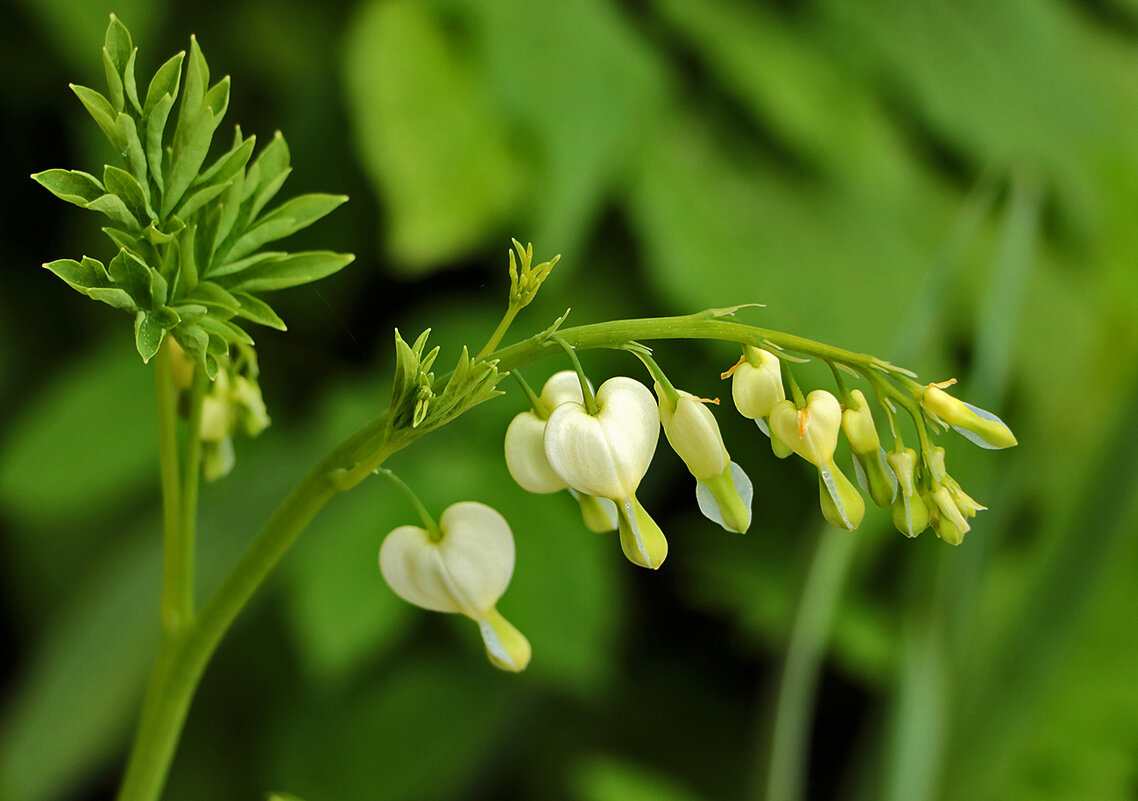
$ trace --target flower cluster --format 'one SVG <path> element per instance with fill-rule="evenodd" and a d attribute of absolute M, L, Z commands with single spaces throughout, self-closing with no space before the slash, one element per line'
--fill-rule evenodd
<path fill-rule="evenodd" d="M 866 516 L 866 495 L 875 505 L 890 510 L 894 527 L 911 539 L 930 527 L 943 542 L 959 545 L 977 512 L 984 509 L 946 472 L 944 447 L 934 446 L 930 435 L 950 426 L 983 448 L 1005 448 L 1017 444 L 1012 430 L 995 415 L 957 399 L 945 391 L 954 381 L 920 385 L 911 373 L 878 359 L 722 320 L 738 311 L 735 307 L 674 319 L 676 325 L 699 324 L 698 335 L 706 336 L 706 324 L 723 325 L 721 338 L 742 341 L 742 357 L 720 377 L 730 380 L 735 409 L 768 436 L 773 454 L 783 459 L 796 455 L 817 469 L 820 511 L 838 529 L 856 530 Z M 530 341 L 538 346 L 557 343 L 575 367 L 552 375 L 537 395 L 514 370 L 531 408 L 515 416 L 505 432 L 505 461 L 511 477 L 526 491 L 545 494 L 568 490 L 578 502 L 586 527 L 597 532 L 617 531 L 624 556 L 638 566 L 659 569 L 669 550 L 664 532 L 636 495 L 656 452 L 661 430 L 696 482 L 695 492 L 700 512 L 726 530 L 744 534 L 751 525 L 753 486 L 745 472 L 731 458 L 711 408 L 719 403 L 674 387 L 645 346 L 628 339 L 603 344 L 633 353 L 649 371 L 652 388 L 626 375 L 609 378 L 595 390 L 584 373 L 574 347 L 557 332 L 564 317 Z M 492 663 L 507 670 L 520 670 L 529 659 L 529 643 L 494 610 L 513 568 L 513 539 L 499 514 L 470 502 L 449 507 L 439 527 L 401 527 L 389 535 L 380 554 L 381 571 L 397 594 L 424 608 L 465 614 L 479 623 Z M 818 387 L 804 394 L 794 375 L 792 350 L 826 363 L 835 375 L 835 391 Z M 847 389 L 842 371 L 866 381 L 893 437 L 892 449 L 885 451 L 870 400 L 860 388 Z M 511 253 L 512 294 L 505 324 L 533 294 L 519 295 L 516 267 Z M 902 412 L 911 419 L 919 448 L 906 447 L 902 437 Z M 418 388 L 430 396 L 435 378 L 421 368 Z M 478 358 L 491 353 L 505 327 L 501 324 Z M 845 439 L 856 484 L 842 465 Z M 533 252 L 514 243 L 527 269 Z M 406 350 L 419 356 L 423 341 Z"/>

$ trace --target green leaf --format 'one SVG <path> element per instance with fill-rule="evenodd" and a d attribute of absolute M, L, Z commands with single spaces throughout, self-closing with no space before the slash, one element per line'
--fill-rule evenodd
<path fill-rule="evenodd" d="M 511 149 L 506 118 L 475 71 L 476 59 L 463 58 L 445 23 L 431 11 L 432 5 L 405 1 L 358 4 L 359 14 L 349 23 L 345 63 L 346 83 L 356 145 L 368 174 L 385 200 L 387 247 L 404 264 L 420 268 L 451 259 L 478 246 L 507 219 L 517 215 L 527 175 Z"/>
<path fill-rule="evenodd" d="M 119 68 L 115 65 L 108 51 L 104 47 L 103 56 L 104 70 L 106 77 L 110 102 L 116 112 L 122 112 L 125 104 L 125 97 L 123 83 Z"/>
<path fill-rule="evenodd" d="M 240 303 L 240 307 L 237 311 L 237 315 L 256 323 L 282 331 L 288 330 L 286 324 L 269 305 L 252 295 L 239 292 L 233 295 Z"/>
<path fill-rule="evenodd" d="M 327 251 L 310 251 L 293 254 L 274 260 L 268 260 L 252 266 L 233 276 L 225 276 L 217 282 L 230 289 L 248 292 L 273 291 L 305 284 L 333 274 L 354 261 L 354 254 L 344 254 Z"/>
<path fill-rule="evenodd" d="M 225 276 L 230 276 L 241 272 L 255 265 L 269 261 L 278 260 L 288 255 L 285 251 L 265 251 L 233 262 L 229 262 L 210 270 L 209 276 L 214 279 Z"/>
<path fill-rule="evenodd" d="M 200 282 L 188 297 L 188 299 L 208 307 L 217 317 L 216 310 L 223 310 L 232 314 L 238 313 L 243 304 L 238 298 L 216 284 L 208 280 Z"/>
<path fill-rule="evenodd" d="M 149 203 L 149 188 L 147 180 L 147 162 L 134 119 L 129 114 L 119 113 L 116 122 L 116 130 L 123 143 L 120 150 L 129 170 L 139 182 Z"/>
<path fill-rule="evenodd" d="M 227 344 L 238 344 L 255 345 L 254 341 L 248 333 L 238 326 L 226 320 L 222 320 L 211 316 L 207 316 L 199 321 L 198 325 L 209 334 L 222 340 Z"/>
<path fill-rule="evenodd" d="M 114 243 L 118 248 L 128 250 L 141 258 L 143 254 L 142 251 L 143 243 L 138 235 L 112 227 L 106 226 L 101 229 Z"/>
<path fill-rule="evenodd" d="M 80 85 L 72 84 L 70 87 L 83 104 L 104 134 L 116 149 L 121 152 L 124 144 L 116 127 L 117 110 L 113 106 L 103 95 L 89 88 Z"/>
<path fill-rule="evenodd" d="M 300 195 L 288 201 L 267 214 L 237 240 L 225 257 L 230 258 L 239 258 L 256 250 L 266 243 L 284 238 L 310 225 L 329 213 L 347 200 L 347 195 L 313 194 Z"/>
<path fill-rule="evenodd" d="M 171 332 L 175 339 L 195 364 L 205 370 L 208 376 L 212 379 L 217 373 L 217 367 L 216 360 L 208 353 L 210 340 L 209 336 L 198 324 L 182 324 L 174 328 Z"/>
<path fill-rule="evenodd" d="M 155 104 L 146 119 L 146 157 L 150 172 L 160 192 L 164 192 L 165 185 L 163 163 L 163 137 L 165 128 L 174 100 L 173 95 L 164 94 Z"/>
<path fill-rule="evenodd" d="M 122 249 L 111 261 L 108 267 L 109 274 L 117 286 L 127 292 L 140 308 L 149 308 L 151 303 L 151 285 L 153 272 L 149 267 L 129 251 Z"/>
<path fill-rule="evenodd" d="M 181 51 L 164 63 L 158 70 L 149 85 L 145 102 L 143 108 L 143 117 L 149 120 L 153 110 L 165 96 L 170 96 L 172 105 L 173 100 L 178 94 L 180 82 L 182 61 L 186 55 L 185 51 Z"/>
<path fill-rule="evenodd" d="M 139 98 L 137 88 L 137 83 L 135 73 L 136 58 L 138 50 L 135 47 L 131 52 L 124 70 L 123 76 L 124 88 L 126 96 L 137 113 L 141 114 L 142 108 Z"/>
<path fill-rule="evenodd" d="M 30 175 L 33 179 L 61 199 L 79 206 L 86 208 L 90 202 L 102 196 L 106 191 L 96 177 L 85 172 L 60 169 L 52 169 Z"/>
<path fill-rule="evenodd" d="M 108 192 L 116 195 L 122 200 L 133 217 L 139 221 L 148 220 L 155 220 L 156 216 L 150 207 L 141 185 L 130 173 L 115 167 L 107 165 L 104 170 L 104 183 Z"/>
<path fill-rule="evenodd" d="M 222 156 L 212 165 L 200 175 L 200 179 L 194 186 L 200 186 L 218 184 L 226 184 L 240 172 L 248 162 L 255 146 L 256 136 L 251 136 L 246 139 L 240 141 L 228 152 Z M 240 135 L 240 129 L 238 129 L 238 138 Z"/>
<path fill-rule="evenodd" d="M 221 183 L 207 186 L 187 197 L 175 213 L 178 217 L 188 218 L 200 209 L 220 195 L 229 187 L 229 183 Z"/>
<path fill-rule="evenodd" d="M 134 231 L 140 228 L 140 223 L 133 215 L 120 197 L 114 194 L 105 194 L 88 203 L 86 207 L 104 214 L 113 221 L 125 226 L 130 230 Z"/>
<path fill-rule="evenodd" d="M 86 294 L 88 289 L 95 287 L 109 287 L 111 282 L 108 274 L 102 263 L 94 259 L 84 256 L 81 263 L 71 259 L 62 259 L 47 263 L 42 266 L 49 270 L 75 289 Z"/>
<path fill-rule="evenodd" d="M 164 217 L 171 213 L 195 178 L 206 157 L 218 119 L 208 107 L 203 107 L 186 120 L 180 115 L 173 139 L 171 161 L 162 204 Z"/>
<path fill-rule="evenodd" d="M 185 223 L 177 217 L 172 217 L 167 220 L 163 228 L 159 228 L 157 221 L 151 223 L 143 232 L 147 240 L 153 244 L 165 244 L 171 241 L 182 231 L 186 228 Z"/>
<path fill-rule="evenodd" d="M 202 105 L 212 111 L 216 127 L 224 116 L 227 110 L 230 96 L 230 80 L 228 75 L 212 87 L 203 99 Z"/>
<path fill-rule="evenodd" d="M 209 82 L 209 70 L 208 65 L 195 36 L 191 35 L 191 43 L 189 59 L 187 66 L 185 87 L 182 97 L 182 103 L 179 114 L 180 119 L 195 115 L 200 110 Z"/>
<path fill-rule="evenodd" d="M 256 189 L 250 213 L 253 218 L 273 199 L 291 173 L 290 160 L 290 153 L 286 140 L 278 130 L 273 139 L 261 152 L 251 168 L 249 180 Z M 252 181 L 252 173 L 255 169 L 257 176 L 256 182 Z"/>
<path fill-rule="evenodd" d="M 107 56 L 108 61 L 120 76 L 125 73 L 130 58 L 133 54 L 134 49 L 130 33 L 123 23 L 112 13 L 105 37 L 104 52 Z"/>
<path fill-rule="evenodd" d="M 129 293 L 117 287 L 93 287 L 86 292 L 91 298 L 106 303 L 114 308 L 129 312 L 136 312 L 139 308 Z"/>

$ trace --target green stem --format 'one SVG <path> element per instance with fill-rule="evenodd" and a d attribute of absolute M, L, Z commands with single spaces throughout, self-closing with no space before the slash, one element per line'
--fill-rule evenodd
<path fill-rule="evenodd" d="M 203 370 L 195 368 L 191 390 L 182 479 L 181 510 L 181 538 L 182 582 L 180 601 L 185 622 L 191 619 L 194 613 L 195 593 L 194 583 L 195 572 L 196 525 L 201 465 L 202 442 L 201 435 L 202 413 L 209 381 Z"/>
<path fill-rule="evenodd" d="M 511 301 L 506 312 L 501 319 L 497 327 L 487 342 L 479 352 L 476 360 L 482 359 L 496 348 L 509 328 L 515 318 L 521 307 L 517 306 Z"/>
<path fill-rule="evenodd" d="M 809 734 L 816 697 L 817 680 L 836 608 L 844 586 L 848 566 L 858 540 L 843 532 L 836 532 L 828 527 L 820 532 L 800 598 L 779 683 L 765 787 L 758 796 L 766 801 L 798 801 L 803 798 L 803 779 L 806 774 Z"/>
<path fill-rule="evenodd" d="M 185 596 L 186 579 L 182 531 L 181 500 L 173 360 L 168 337 L 160 347 L 155 359 L 156 388 L 158 413 L 160 467 L 164 523 L 163 544 L 164 557 L 162 591 L 160 606 L 163 631 L 169 634 L 179 631 L 186 619 Z"/>
<path fill-rule="evenodd" d="M 554 334 L 549 338 L 563 349 L 568 356 L 578 376 L 583 398 L 583 404 L 589 415 L 596 416 L 600 411 L 594 395 L 574 347 L 559 334 Z"/>
<path fill-rule="evenodd" d="M 180 513 L 172 367 L 167 345 L 158 354 L 159 419 L 166 532 L 166 561 L 163 591 L 163 620 L 165 633 L 153 672 L 118 801 L 156 801 L 160 796 L 190 703 L 206 665 L 234 619 L 319 510 L 338 492 L 348 490 L 373 473 L 388 457 L 427 432 L 418 430 L 390 430 L 387 412 L 370 422 L 320 461 L 290 493 L 194 620 L 180 616 L 186 594 L 185 549 L 181 536 L 184 518 Z M 557 337 L 573 349 L 618 348 L 636 339 L 711 339 L 765 347 L 773 346 L 819 358 L 845 363 L 863 372 L 874 369 L 892 374 L 890 365 L 865 354 L 854 353 L 795 336 L 725 320 L 714 311 L 679 317 L 614 321 L 562 330 Z M 502 372 L 562 353 L 560 344 L 540 335 L 492 353 Z M 444 386 L 448 376 L 440 377 L 437 386 Z"/>
<path fill-rule="evenodd" d="M 674 411 L 678 406 L 680 398 L 677 391 L 659 366 L 647 351 L 647 349 L 632 348 L 628 348 L 644 365 L 660 388 L 667 399 L 670 408 Z"/>
<path fill-rule="evenodd" d="M 438 524 L 428 511 L 415 492 L 391 470 L 382 467 L 376 472 L 393 483 L 404 495 L 410 502 L 416 511 L 424 525 L 432 542 L 439 542 L 442 538 L 442 533 Z"/>

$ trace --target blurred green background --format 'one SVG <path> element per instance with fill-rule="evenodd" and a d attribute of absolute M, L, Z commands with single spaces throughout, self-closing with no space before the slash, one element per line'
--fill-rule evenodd
<path fill-rule="evenodd" d="M 766 439 L 725 405 L 718 411 L 731 453 L 756 483 L 755 523 L 745 537 L 727 534 L 698 516 L 687 471 L 663 446 L 640 493 L 671 541 L 669 562 L 655 575 L 626 564 L 614 539 L 584 531 L 569 497 L 532 497 L 511 484 L 500 451 L 505 425 L 524 405 L 514 390 L 391 460 L 434 510 L 464 498 L 492 503 L 512 521 L 519 551 L 515 579 L 499 608 L 532 639 L 534 662 L 521 677 L 494 672 L 467 621 L 412 610 L 383 586 L 374 561 L 383 534 L 413 515 L 391 488 L 371 481 L 329 504 L 224 641 L 193 706 L 165 799 L 246 799 L 275 788 L 311 801 L 485 799 L 709 801 L 815 799 L 1114 801 L 1138 794 L 1138 369 L 1138 4 L 1133 0 L 800 1 L 686 0 L 368 0 L 195 2 L 18 0 L 0 25 L 3 291 L 0 295 L 0 581 L 5 659 L 0 707 L 0 800 L 110 799 L 158 637 L 159 518 L 153 377 L 133 351 L 129 319 L 74 293 L 38 265 L 54 258 L 110 255 L 96 218 L 55 200 L 26 175 L 62 166 L 94 172 L 114 156 L 66 84 L 102 85 L 99 52 L 109 10 L 131 27 L 144 77 L 196 33 L 215 74 L 235 77 L 228 119 L 264 140 L 281 128 L 294 154 L 289 191 L 347 192 L 353 200 L 296 243 L 357 253 L 357 263 L 333 278 L 277 298 L 290 332 L 260 331 L 262 385 L 275 425 L 257 441 L 239 441 L 235 473 L 201 493 L 201 591 L 209 591 L 308 464 L 387 405 L 392 326 L 411 334 L 431 325 L 445 364 L 484 340 L 505 305 L 505 253 L 511 234 L 563 260 L 514 333 L 528 336 L 572 305 L 571 324 L 759 302 L 743 319 L 899 361 L 931 381 L 958 376 L 961 396 L 998 412 L 1020 436 L 1018 449 L 990 454 L 946 434 L 950 471 L 988 507 L 960 548 L 897 534 L 877 509 L 854 535 L 824 528 L 809 467 L 772 458 Z M 730 397 L 719 376 L 739 355 L 731 346 L 668 343 L 655 352 L 675 383 L 700 395 Z M 587 353 L 593 379 L 640 369 L 629 357 Z M 566 365 L 547 363 L 526 373 L 533 384 Z M 802 370 L 808 382 L 829 385 L 824 371 Z"/>

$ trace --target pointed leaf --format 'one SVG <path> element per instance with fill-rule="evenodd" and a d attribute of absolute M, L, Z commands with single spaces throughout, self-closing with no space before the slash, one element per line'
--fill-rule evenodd
<path fill-rule="evenodd" d="M 203 99 L 202 105 L 212 111 L 216 127 L 224 116 L 227 110 L 230 96 L 230 80 L 228 75 L 212 87 Z"/>
<path fill-rule="evenodd" d="M 105 47 L 102 54 L 105 74 L 108 86 L 109 101 L 116 112 L 121 112 L 125 104 L 124 88 L 121 73 L 119 67 L 115 65 L 109 53 Z"/>
<path fill-rule="evenodd" d="M 188 196 L 175 213 L 180 217 L 187 219 L 200 209 L 220 195 L 230 186 L 227 182 L 208 186 Z"/>
<path fill-rule="evenodd" d="M 187 66 L 185 88 L 182 98 L 182 104 L 179 114 L 180 119 L 188 115 L 192 117 L 200 110 L 209 80 L 209 71 L 207 63 L 195 36 L 191 35 L 191 45 L 189 58 Z"/>
<path fill-rule="evenodd" d="M 328 251 L 311 251 L 293 254 L 277 260 L 271 260 L 257 264 L 233 276 L 227 276 L 218 282 L 231 289 L 248 292 L 261 291 L 273 291 L 305 284 L 335 273 L 353 261 L 355 255 L 335 253 Z"/>
<path fill-rule="evenodd" d="M 125 72 L 128 61 L 134 50 L 130 33 L 123 23 L 112 13 L 105 37 L 104 52 L 115 70 L 121 75 Z"/>
<path fill-rule="evenodd" d="M 196 250 L 195 246 L 196 234 L 196 226 L 190 225 L 180 238 L 179 245 L 179 261 L 180 273 L 184 292 L 193 292 L 199 281 L 199 271 L 196 259 Z"/>
<path fill-rule="evenodd" d="M 252 266 L 269 261 L 278 260 L 288 255 L 286 252 L 274 251 L 266 251 L 235 261 L 224 264 L 219 267 L 211 269 L 209 276 L 212 279 L 233 275 L 241 272 Z"/>
<path fill-rule="evenodd" d="M 206 316 L 197 323 L 206 332 L 223 340 L 227 343 L 253 345 L 254 341 L 250 335 L 237 325 L 211 316 Z"/>
<path fill-rule="evenodd" d="M 170 96 L 172 102 L 177 95 L 179 90 L 182 62 L 185 56 L 185 51 L 181 51 L 164 63 L 155 74 L 149 85 L 143 109 L 143 116 L 149 118 L 153 110 L 164 96 Z"/>
<path fill-rule="evenodd" d="M 181 323 L 194 324 L 201 320 L 209 311 L 206 306 L 199 304 L 180 304 L 171 307 L 172 311 L 176 313 Z"/>
<path fill-rule="evenodd" d="M 239 301 L 241 305 L 237 312 L 237 315 L 256 323 L 282 331 L 288 330 L 285 323 L 270 306 L 258 298 L 247 293 L 234 293 L 234 297 Z"/>
<path fill-rule="evenodd" d="M 271 142 L 262 150 L 254 164 L 258 171 L 258 179 L 255 185 L 255 197 L 252 208 L 252 215 L 255 216 L 269 203 L 279 190 L 291 172 L 290 163 L 290 151 L 282 134 L 278 131 Z"/>
<path fill-rule="evenodd" d="M 73 171 L 62 169 L 52 169 L 30 175 L 36 181 L 62 200 L 87 208 L 88 203 L 102 196 L 106 191 L 96 177 L 81 171 Z"/>
<path fill-rule="evenodd" d="M 133 254 L 126 250 L 120 250 L 108 266 L 110 276 L 118 287 L 126 291 L 141 308 L 148 308 L 151 303 L 151 292 L 152 270 Z"/>
<path fill-rule="evenodd" d="M 219 120 L 207 106 L 191 114 L 189 119 L 185 118 L 185 110 L 180 114 L 173 141 L 171 161 L 162 206 L 164 216 L 169 215 L 176 206 L 196 176 L 207 154 L 213 133 Z"/>
<path fill-rule="evenodd" d="M 238 313 L 244 303 L 234 295 L 211 281 L 202 281 L 197 286 L 188 299 L 194 302 L 208 307 L 215 316 L 219 316 L 216 311 L 223 310 L 230 313 L 230 315 Z"/>
<path fill-rule="evenodd" d="M 134 231 L 140 228 L 139 221 L 134 217 L 121 198 L 113 194 L 105 194 L 87 204 L 87 208 L 103 213 L 113 221 L 125 226 L 130 230 Z"/>
<path fill-rule="evenodd" d="M 72 287 L 85 294 L 90 287 L 109 287 L 111 282 L 106 270 L 102 263 L 94 259 L 84 256 L 81 262 L 70 259 L 62 259 L 43 264 L 43 267 L 49 270 Z"/>
<path fill-rule="evenodd" d="M 133 175 L 121 169 L 108 165 L 104 169 L 104 183 L 108 192 L 118 196 L 125 204 L 127 208 L 136 219 L 150 221 L 156 219 L 153 211 L 150 207 L 142 187 Z"/>
<path fill-rule="evenodd" d="M 123 80 L 125 93 L 127 98 L 137 113 L 141 114 L 142 108 L 138 94 L 135 72 L 136 58 L 138 49 L 134 48 L 131 52 L 123 72 Z"/>
<path fill-rule="evenodd" d="M 145 364 L 156 354 L 162 343 L 166 330 L 151 314 L 141 311 L 136 315 L 135 324 L 136 347 Z"/>
<path fill-rule="evenodd" d="M 141 245 L 139 239 L 136 235 L 130 233 L 110 226 L 106 226 L 101 229 L 114 243 L 118 248 L 127 250 L 137 255 L 141 256 Z"/>
<path fill-rule="evenodd" d="M 166 94 L 157 100 L 147 117 L 146 128 L 146 157 L 150 172 L 160 192 L 164 192 L 163 147 L 163 140 L 165 128 L 174 100 L 174 95 Z"/>
<path fill-rule="evenodd" d="M 248 162 L 255 146 L 255 135 L 250 137 L 234 145 L 232 149 L 221 157 L 212 165 L 201 174 L 199 185 L 226 184 L 242 170 Z"/>
<path fill-rule="evenodd" d="M 139 182 L 149 204 L 149 188 L 147 178 L 147 162 L 134 119 L 126 113 L 119 113 L 116 122 L 116 132 L 123 142 L 120 150 L 129 170 Z"/>
<path fill-rule="evenodd" d="M 229 258 L 238 258 L 254 251 L 266 243 L 284 238 L 310 225 L 332 211 L 348 199 L 346 195 L 314 194 L 300 195 L 288 201 L 267 214 L 235 243 L 228 255 Z"/>
<path fill-rule="evenodd" d="M 87 295 L 96 300 L 98 300 L 118 309 L 130 312 L 134 312 L 138 309 L 137 305 L 131 297 L 126 291 L 116 287 L 95 287 L 87 290 Z"/>
<path fill-rule="evenodd" d="M 115 148 L 121 152 L 123 144 L 116 129 L 116 120 L 118 113 L 110 102 L 102 95 L 94 90 L 80 85 L 72 84 L 71 88 Z"/>

